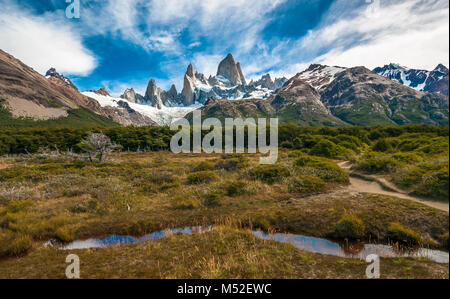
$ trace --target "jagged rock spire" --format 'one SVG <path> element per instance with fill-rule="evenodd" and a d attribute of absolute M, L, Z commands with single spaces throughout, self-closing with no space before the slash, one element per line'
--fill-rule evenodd
<path fill-rule="evenodd" d="M 246 81 L 241 68 L 240 63 L 236 63 L 236 62 L 232 54 L 228 54 L 225 59 L 220 62 L 217 73 L 217 76 L 221 76 L 227 79 L 234 85 L 246 85 Z"/>
<path fill-rule="evenodd" d="M 194 104 L 194 100 L 195 82 L 195 78 L 194 69 L 192 64 L 189 64 L 186 73 L 184 77 L 184 83 L 183 87 L 182 94 L 184 97 L 184 105 L 187 106 Z"/>
<path fill-rule="evenodd" d="M 152 105 L 153 106 L 159 108 L 157 109 L 162 109 L 163 105 L 163 103 L 161 97 L 161 90 L 157 87 L 155 79 L 151 79 L 149 82 L 148 86 L 146 91 L 145 98 L 146 101 L 151 103 Z"/>

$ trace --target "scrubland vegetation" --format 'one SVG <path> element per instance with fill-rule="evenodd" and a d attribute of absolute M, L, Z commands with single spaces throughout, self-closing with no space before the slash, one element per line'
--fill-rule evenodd
<path fill-rule="evenodd" d="M 28 264 L 47 269 L 47 273 L 31 272 L 30 277 L 62 277 L 63 262 L 53 265 L 51 260 L 63 259 L 64 253 L 40 248 L 43 242 L 54 239 L 64 242 L 79 239 L 117 234 L 138 236 L 169 228 L 199 225 L 228 225 L 209 233 L 190 236 L 175 235 L 156 242 L 147 242 L 132 246 L 80 251 L 88 277 L 113 277 L 254 278 L 345 277 L 360 277 L 364 275 L 365 263 L 301 252 L 291 246 L 255 239 L 246 232 L 248 228 L 301 234 L 326 238 L 398 243 L 448 249 L 449 214 L 418 203 L 388 196 L 348 192 L 346 187 L 349 183 L 349 175 L 336 164 L 336 160 L 353 162 L 354 171 L 386 177 L 397 186 L 415 195 L 448 202 L 448 129 L 425 126 L 322 129 L 281 126 L 280 131 L 280 150 L 278 163 L 274 165 L 259 165 L 259 154 L 172 154 L 166 150 L 172 134 L 167 128 L 111 128 L 102 130 L 119 148 L 104 162 L 91 161 L 78 146 L 88 132 L 101 130 L 75 130 L 69 129 L 0 131 L 0 223 L 0 277 L 22 277 Z M 427 261 L 399 259 L 383 261 L 387 277 L 448 277 L 448 269 Z M 113 256 L 117 261 L 114 267 L 98 271 L 99 262 L 104 256 Z M 177 250 L 186 254 L 182 262 L 174 263 Z M 404 272 L 394 267 L 397 263 L 414 270 Z"/>

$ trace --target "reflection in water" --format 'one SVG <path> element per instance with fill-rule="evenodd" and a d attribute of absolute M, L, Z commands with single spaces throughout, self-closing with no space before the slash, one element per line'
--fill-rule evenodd
<path fill-rule="evenodd" d="M 134 237 L 130 236 L 126 236 L 112 235 L 106 238 L 102 239 L 91 239 L 79 241 L 75 241 L 66 245 L 56 246 L 58 249 L 65 250 L 85 249 L 94 248 L 101 248 L 109 246 L 122 245 L 128 245 L 142 242 L 148 240 L 158 240 L 168 235 L 176 233 L 188 234 L 192 234 L 206 232 L 210 231 L 214 228 L 212 226 L 208 227 L 189 227 L 182 229 L 178 228 L 174 229 L 169 229 L 164 231 L 156 232 L 149 234 L 139 238 Z M 53 243 L 49 243 L 45 246 L 53 246 Z"/>
<path fill-rule="evenodd" d="M 441 251 L 423 248 L 417 249 L 400 249 L 393 246 L 374 244 L 365 244 L 361 243 L 357 244 L 351 244 L 344 246 L 338 244 L 324 239 L 309 237 L 298 235 L 277 233 L 279 234 L 266 234 L 260 231 L 256 231 L 252 233 L 258 238 L 291 244 L 301 250 L 346 258 L 350 258 L 365 259 L 368 255 L 375 254 L 381 257 L 406 257 L 427 258 L 439 263 L 449 263 L 449 253 Z"/>
<path fill-rule="evenodd" d="M 297 248 L 304 251 L 347 258 L 365 259 L 369 254 L 376 254 L 382 257 L 406 257 L 427 258 L 439 263 L 449 263 L 449 253 L 441 251 L 422 248 L 418 249 L 403 250 L 389 245 L 369 244 L 360 243 L 356 244 L 348 244 L 344 246 L 334 242 L 324 239 L 291 234 L 285 234 L 281 233 L 275 234 L 267 234 L 260 231 L 253 231 L 254 236 L 261 239 L 274 241 L 291 244 Z M 178 233 L 187 234 L 191 234 L 207 232 L 213 230 L 213 226 L 204 227 L 203 226 L 192 227 L 172 229 L 152 233 L 139 238 L 128 236 L 121 236 L 113 235 L 103 239 L 92 239 L 80 241 L 75 241 L 66 245 L 60 245 L 49 242 L 44 246 L 48 247 L 50 246 L 63 250 L 69 250 L 95 248 L 101 248 L 109 246 L 134 244 L 148 240 L 158 240 L 170 234 Z"/>

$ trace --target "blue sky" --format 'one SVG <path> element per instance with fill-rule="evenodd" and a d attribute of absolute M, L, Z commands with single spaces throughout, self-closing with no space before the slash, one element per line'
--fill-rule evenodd
<path fill-rule="evenodd" d="M 65 9 L 69 4 L 64 0 L 0 0 L 0 48 L 15 56 L 42 73 L 51 66 L 71 78 L 81 90 L 96 89 L 104 86 L 115 95 L 121 94 L 125 88 L 132 87 L 143 93 L 150 78 L 155 78 L 159 86 L 168 89 L 173 82 L 180 91 L 187 65 L 192 61 L 195 69 L 208 75 L 214 74 L 221 59 L 230 51 L 241 64 L 246 78 L 255 78 L 269 72 L 274 76 L 291 76 L 303 70 L 311 63 L 347 66 L 363 65 L 372 68 L 393 62 L 416 68 L 432 69 L 439 63 L 449 64 L 449 0 L 207 0 L 79 0 L 81 4 L 80 19 L 67 19 Z"/>

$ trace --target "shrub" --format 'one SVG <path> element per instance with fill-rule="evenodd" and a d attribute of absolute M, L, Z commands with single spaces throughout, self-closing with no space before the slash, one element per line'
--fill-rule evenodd
<path fill-rule="evenodd" d="M 328 159 L 319 157 L 315 157 L 307 155 L 302 155 L 294 161 L 294 165 L 300 168 L 300 173 L 304 175 L 311 176 L 318 176 L 323 180 L 327 182 L 332 182 L 348 184 L 349 180 L 348 174 L 332 161 Z"/>
<path fill-rule="evenodd" d="M 282 142 L 281 142 L 280 146 L 283 148 L 290 149 L 294 148 L 294 146 L 293 142 L 289 141 L 284 141 Z"/>
<path fill-rule="evenodd" d="M 199 172 L 193 173 L 188 175 L 187 180 L 188 184 L 194 185 L 195 184 L 203 184 L 212 182 L 218 179 L 217 175 L 214 172 L 210 171 L 201 171 Z"/>
<path fill-rule="evenodd" d="M 358 161 L 356 168 L 359 170 L 369 173 L 387 173 L 394 172 L 400 165 L 401 167 L 401 163 L 396 160 L 393 159 L 388 157 L 374 157 L 372 158 L 363 158 L 362 160 Z"/>
<path fill-rule="evenodd" d="M 21 200 L 19 201 L 11 201 L 9 202 L 7 207 L 10 212 L 15 213 L 26 211 L 27 209 L 33 205 L 33 201 L 29 200 Z"/>
<path fill-rule="evenodd" d="M 416 163 L 422 161 L 422 158 L 418 155 L 414 153 L 396 153 L 392 155 L 392 158 L 397 161 L 409 164 L 414 163 Z"/>
<path fill-rule="evenodd" d="M 214 192 L 210 192 L 204 195 L 203 201 L 203 205 L 206 207 L 213 207 L 220 206 L 220 203 L 223 196 L 222 192 L 218 191 L 212 191 Z"/>
<path fill-rule="evenodd" d="M 234 171 L 240 169 L 242 169 L 248 166 L 248 162 L 246 158 L 242 155 L 234 154 L 224 154 L 226 155 L 222 155 L 222 160 L 218 161 L 216 165 L 217 170 L 218 169 L 223 169 L 227 171 Z"/>
<path fill-rule="evenodd" d="M 448 161 L 445 162 L 420 163 L 415 166 L 400 172 L 394 179 L 396 183 L 405 187 L 409 187 L 413 188 L 411 193 L 418 196 L 447 201 L 449 196 L 448 189 L 449 191 L 449 164 Z"/>
<path fill-rule="evenodd" d="M 416 232 L 410 229 L 405 228 L 401 224 L 397 223 L 391 223 L 388 229 L 388 237 L 391 241 L 396 242 L 407 245 L 416 245 L 420 244 L 421 240 L 420 235 Z"/>
<path fill-rule="evenodd" d="M 148 181 L 155 184 L 159 185 L 168 184 L 172 184 L 177 183 L 178 179 L 171 171 L 163 170 L 159 171 L 156 170 L 152 171 L 148 174 Z"/>
<path fill-rule="evenodd" d="M 289 151 L 288 157 L 293 158 L 297 158 L 304 155 L 306 153 L 300 150 L 295 150 L 290 152 Z"/>
<path fill-rule="evenodd" d="M 448 251 L 449 247 L 449 232 L 445 233 L 441 238 L 441 246 L 447 249 Z"/>
<path fill-rule="evenodd" d="M 336 226 L 335 233 L 336 237 L 340 238 L 353 239 L 351 240 L 363 238 L 365 231 L 365 227 L 363 221 L 355 215 L 344 215 L 339 221 Z"/>
<path fill-rule="evenodd" d="M 193 172 L 206 171 L 210 171 L 215 169 L 215 165 L 212 163 L 207 161 L 203 161 L 193 167 Z"/>
<path fill-rule="evenodd" d="M 174 209 L 187 210 L 191 210 L 199 207 L 200 206 L 200 202 L 197 195 L 192 193 L 188 193 L 186 194 L 178 194 L 174 197 L 172 202 L 172 206 Z"/>
<path fill-rule="evenodd" d="M 243 195 L 247 193 L 246 186 L 246 182 L 242 181 L 233 181 L 231 182 L 227 182 L 224 186 L 224 190 L 227 196 L 233 197 Z"/>
<path fill-rule="evenodd" d="M 282 166 L 274 164 L 275 165 L 260 165 L 254 168 L 249 172 L 250 176 L 254 179 L 257 179 L 269 184 L 274 184 L 272 183 L 280 182 L 283 178 L 287 177 L 291 174 L 290 173 L 288 169 Z"/>
<path fill-rule="evenodd" d="M 55 233 L 55 238 L 58 240 L 62 242 L 70 242 L 74 240 L 74 237 L 71 231 L 66 227 L 61 227 L 57 229 Z"/>
<path fill-rule="evenodd" d="M 345 158 L 349 156 L 349 151 L 346 149 L 342 147 L 337 145 L 331 141 L 325 139 L 320 141 L 315 145 L 313 146 L 309 153 L 311 155 L 318 156 L 335 159 L 340 158 Z"/>
<path fill-rule="evenodd" d="M 309 194 L 323 191 L 326 189 L 327 185 L 322 179 L 318 177 L 308 176 L 303 176 L 305 177 L 297 178 L 293 179 L 289 184 L 288 189 L 289 187 L 289 192 L 294 193 Z"/>
<path fill-rule="evenodd" d="M 392 151 L 393 147 L 392 143 L 388 139 L 384 138 L 379 140 L 372 146 L 372 150 L 378 152 L 387 152 Z"/>
<path fill-rule="evenodd" d="M 0 257 L 5 257 L 18 256 L 27 252 L 31 249 L 32 245 L 31 239 L 28 235 L 24 235 L 11 232 L 7 230 L 0 230 Z"/>

